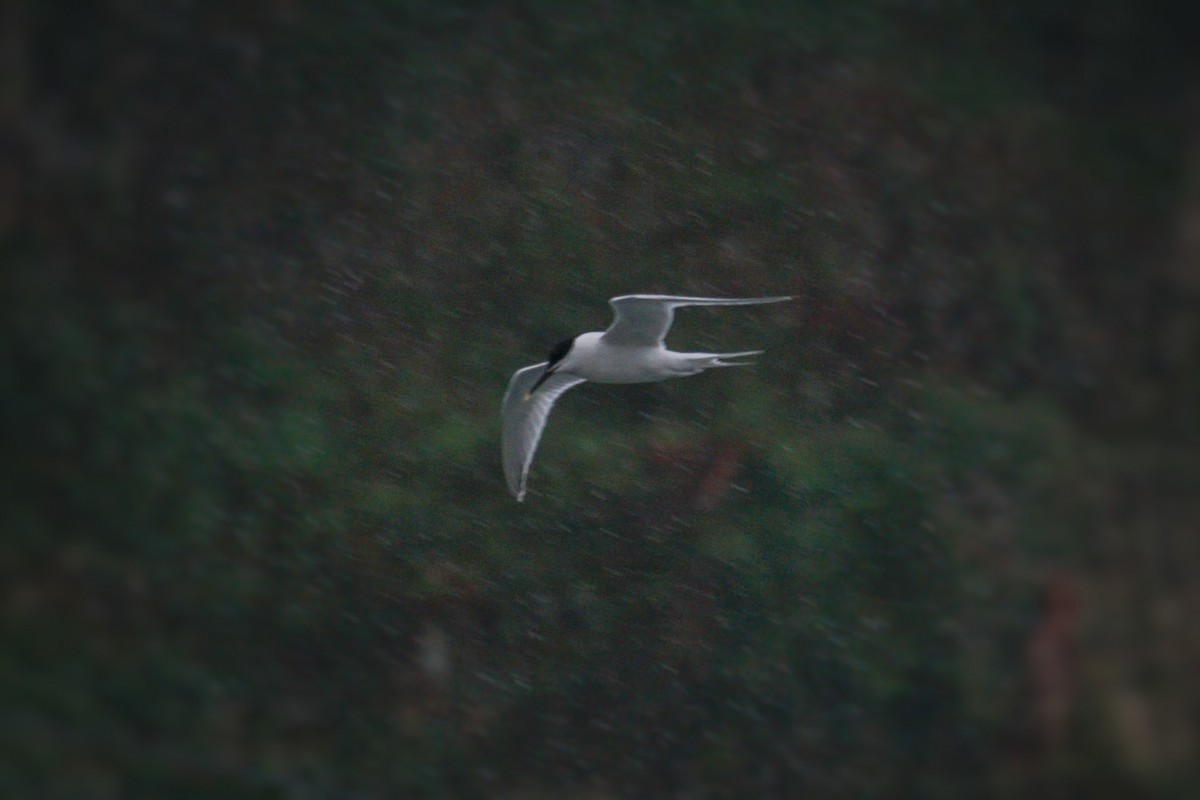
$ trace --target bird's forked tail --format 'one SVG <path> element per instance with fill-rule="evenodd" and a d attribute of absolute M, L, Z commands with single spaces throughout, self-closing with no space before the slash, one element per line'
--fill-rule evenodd
<path fill-rule="evenodd" d="M 718 367 L 752 366 L 755 362 L 749 361 L 732 360 L 758 355 L 765 351 L 747 351 L 734 353 L 712 354 L 696 354 L 696 359 L 692 362 L 697 369 L 701 370 Z"/>

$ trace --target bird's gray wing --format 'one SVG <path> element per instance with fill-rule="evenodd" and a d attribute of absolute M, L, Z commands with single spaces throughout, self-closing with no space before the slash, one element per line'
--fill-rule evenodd
<path fill-rule="evenodd" d="M 572 387 L 585 380 L 569 373 L 554 373 L 542 383 L 534 394 L 526 399 L 527 394 L 541 375 L 548 362 L 543 362 L 517 370 L 510 380 L 502 405 L 502 456 L 504 472 L 508 487 L 518 501 L 523 500 L 529 468 L 552 407 L 559 396 Z"/>
<path fill-rule="evenodd" d="M 675 307 L 695 305 L 720 306 L 749 305 L 780 302 L 792 299 L 791 295 L 750 298 L 715 298 L 639 294 L 615 297 L 609 301 L 614 310 L 615 319 L 602 336 L 607 343 L 619 345 L 652 346 L 661 344 L 673 321 L 673 315 Z"/>

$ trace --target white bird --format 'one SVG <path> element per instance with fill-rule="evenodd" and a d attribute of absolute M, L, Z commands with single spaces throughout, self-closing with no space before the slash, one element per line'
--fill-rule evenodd
<path fill-rule="evenodd" d="M 616 384 L 650 382 L 694 375 L 713 367 L 743 366 L 752 362 L 728 360 L 761 354 L 757 351 L 718 354 L 674 352 L 664 347 L 664 338 L 672 324 L 675 308 L 683 306 L 726 306 L 763 304 L 792 300 L 791 296 L 747 298 L 712 298 L 640 294 L 615 297 L 609 301 L 616 315 L 606 332 L 587 332 L 555 344 L 547 361 L 517 369 L 510 380 L 502 405 L 502 450 L 503 466 L 508 487 L 518 501 L 523 501 L 530 466 L 548 417 L 557 398 L 577 384 L 587 381 Z"/>

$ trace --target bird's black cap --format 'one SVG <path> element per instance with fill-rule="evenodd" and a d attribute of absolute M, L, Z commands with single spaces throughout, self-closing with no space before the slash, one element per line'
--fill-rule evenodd
<path fill-rule="evenodd" d="M 548 361 L 548 367 L 552 367 L 564 358 L 570 350 L 574 342 L 574 338 L 569 338 L 560 341 L 554 345 L 549 354 Z"/>
<path fill-rule="evenodd" d="M 572 347 L 574 342 L 574 338 L 568 338 L 557 343 L 552 349 L 549 355 L 547 365 L 542 374 L 530 389 L 525 394 L 524 399 L 529 400 L 532 395 L 541 385 L 544 381 L 552 375 L 558 363 L 565 357 Z"/>

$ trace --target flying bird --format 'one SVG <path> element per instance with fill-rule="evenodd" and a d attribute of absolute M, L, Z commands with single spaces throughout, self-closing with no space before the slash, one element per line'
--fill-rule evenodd
<path fill-rule="evenodd" d="M 518 369 L 510 380 L 502 404 L 502 461 L 508 488 L 519 502 L 524 499 L 528 473 L 539 441 L 554 403 L 566 390 L 586 381 L 614 384 L 652 382 L 694 375 L 714 367 L 744 366 L 753 362 L 734 360 L 761 354 L 762 350 L 731 353 L 694 353 L 669 351 L 663 343 L 678 306 L 725 306 L 765 304 L 792 300 L 791 296 L 744 298 L 715 298 L 639 294 L 614 297 L 609 302 L 616 316 L 606 331 L 583 333 L 555 344 L 546 361 Z"/>

